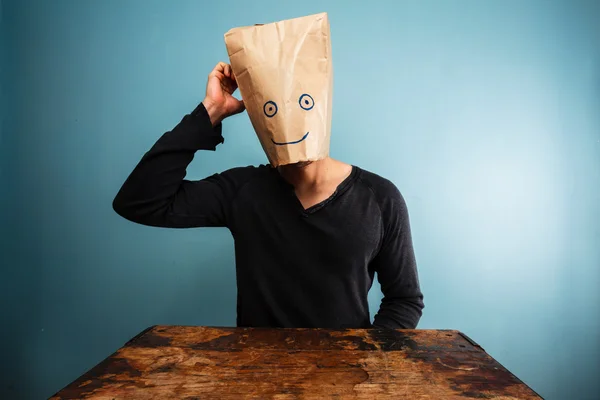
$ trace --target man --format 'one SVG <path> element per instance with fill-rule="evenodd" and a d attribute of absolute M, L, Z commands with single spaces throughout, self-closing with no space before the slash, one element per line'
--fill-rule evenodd
<path fill-rule="evenodd" d="M 374 319 L 374 326 L 394 328 L 416 328 L 423 309 L 406 205 L 400 193 L 391 182 L 363 169 L 329 158 L 332 93 L 332 71 L 329 21 L 326 12 L 269 24 L 235 28 L 224 34 L 231 65 L 220 62 L 209 75 L 204 101 L 171 131 L 164 134 L 135 168 L 114 200 L 114 210 L 125 218 L 146 225 L 178 228 L 220 226 L 228 227 L 234 236 L 238 293 L 237 324 L 243 326 L 348 328 L 371 327 L 367 296 L 376 272 L 384 295 L 380 309 Z M 214 150 L 222 141 L 222 120 L 245 109 L 269 161 L 268 165 L 235 168 L 199 181 L 185 181 L 186 169 L 198 150 Z M 232 96 L 239 87 L 244 103 Z"/>
<path fill-rule="evenodd" d="M 144 156 L 123 185 L 113 202 L 114 210 L 124 218 L 144 225 L 177 228 L 206 227 L 228 227 L 234 236 L 238 287 L 237 326 L 349 328 L 383 327 L 390 328 L 415 328 L 422 314 L 423 296 L 420 290 L 411 236 L 408 212 L 403 198 L 393 183 L 368 171 L 327 157 L 317 161 L 283 165 L 276 168 L 266 165 L 235 168 L 197 181 L 185 180 L 186 169 L 198 150 L 214 150 L 223 141 L 221 121 L 244 110 L 244 103 L 232 96 L 238 85 L 229 64 L 219 63 L 210 74 L 203 102 L 172 130 L 164 134 Z M 379 311 L 371 324 L 367 299 L 376 271 L 384 296 Z"/>

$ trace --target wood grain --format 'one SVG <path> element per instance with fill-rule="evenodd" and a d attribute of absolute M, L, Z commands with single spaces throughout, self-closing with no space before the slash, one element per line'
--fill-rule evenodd
<path fill-rule="evenodd" d="M 538 395 L 491 357 L 477 344 L 458 331 L 438 330 L 386 330 L 378 329 L 356 330 L 230 328 L 169 326 L 155 326 L 141 333 L 112 355 L 59 392 L 50 399 L 141 399 L 238 399 L 242 398 L 265 399 L 466 399 L 541 399 Z"/>

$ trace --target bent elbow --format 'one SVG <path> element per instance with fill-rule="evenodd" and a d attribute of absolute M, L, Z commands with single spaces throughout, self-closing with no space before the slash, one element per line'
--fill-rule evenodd
<path fill-rule="evenodd" d="M 113 199 L 112 206 L 113 209 L 115 213 L 123 218 L 132 221 L 134 220 L 134 216 L 130 209 L 120 195 L 121 194 L 117 194 L 117 196 Z"/>
<path fill-rule="evenodd" d="M 119 197 L 119 195 L 118 195 L 113 199 L 112 203 L 112 207 L 115 212 L 120 216 L 123 217 L 125 217 L 125 208 L 121 201 Z"/>
<path fill-rule="evenodd" d="M 147 226 L 164 227 L 169 227 L 166 216 L 167 206 L 158 208 L 156 207 L 149 207 L 141 202 L 125 201 L 121 196 L 117 195 L 112 203 L 112 207 L 116 214 L 125 219 L 131 222 Z"/>

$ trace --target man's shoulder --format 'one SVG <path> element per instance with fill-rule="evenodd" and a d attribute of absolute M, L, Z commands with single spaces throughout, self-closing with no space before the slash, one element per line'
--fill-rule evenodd
<path fill-rule="evenodd" d="M 394 218 L 394 216 L 402 215 L 407 213 L 407 206 L 404 198 L 396 184 L 391 180 L 373 172 L 362 169 L 360 169 L 359 179 L 363 185 L 367 186 L 373 194 L 375 200 L 378 205 L 384 219 L 386 220 L 390 220 Z"/>
<path fill-rule="evenodd" d="M 269 165 L 259 164 L 261 165 L 254 165 L 240 166 L 227 169 L 222 172 L 215 175 L 219 181 L 224 182 L 236 188 L 236 192 L 239 193 L 253 187 L 259 190 L 265 189 L 265 185 L 271 186 L 274 182 L 273 175 L 274 169 Z"/>
<path fill-rule="evenodd" d="M 273 168 L 268 165 L 261 164 L 257 165 L 252 165 L 240 166 L 229 168 L 220 173 L 220 175 L 224 175 L 244 177 L 253 178 L 251 177 L 265 176 L 269 173 L 271 168 Z"/>
<path fill-rule="evenodd" d="M 233 167 L 225 170 L 217 175 L 224 179 L 236 181 L 240 185 L 244 185 L 253 182 L 259 182 L 268 179 L 272 174 L 272 166 L 261 164 L 259 165 L 250 165 Z"/>
<path fill-rule="evenodd" d="M 376 173 L 367 170 L 363 168 L 357 167 L 360 171 L 359 177 L 359 181 L 364 185 L 370 188 L 378 199 L 384 199 L 390 197 L 401 197 L 401 194 L 396 184 L 389 179 L 382 176 Z"/>

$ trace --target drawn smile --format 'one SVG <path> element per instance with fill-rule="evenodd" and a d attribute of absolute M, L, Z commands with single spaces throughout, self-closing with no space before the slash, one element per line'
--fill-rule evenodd
<path fill-rule="evenodd" d="M 307 132 L 302 138 L 296 141 L 286 142 L 277 142 L 272 139 L 271 139 L 274 144 L 277 145 L 287 145 L 300 143 L 306 139 L 310 132 Z"/>

